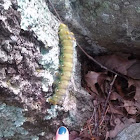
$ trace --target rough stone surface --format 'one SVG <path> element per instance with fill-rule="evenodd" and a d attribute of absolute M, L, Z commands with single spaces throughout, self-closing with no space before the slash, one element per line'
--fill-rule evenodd
<path fill-rule="evenodd" d="M 66 102 L 64 102 L 64 107 L 50 105 L 47 101 L 47 99 L 52 93 L 52 88 L 51 88 L 58 66 L 59 47 L 58 32 L 59 21 L 49 10 L 44 0 L 29 0 L 25 1 L 21 0 L 0 0 L 0 30 L 1 28 L 0 37 L 0 118 L 4 123 L 0 123 L 0 127 L 2 134 L 0 132 L 0 138 L 3 140 L 7 139 L 18 140 L 18 139 L 23 140 L 27 139 L 36 140 L 51 140 L 59 125 L 66 125 L 70 130 L 72 129 L 79 130 L 84 123 L 89 118 L 92 113 L 92 97 L 83 90 L 80 83 L 81 79 L 80 75 L 81 67 L 79 62 L 75 62 L 75 69 Z M 61 0 L 52 0 L 57 10 L 66 23 L 68 23 L 71 30 L 75 31 L 76 37 L 80 44 L 92 53 L 97 54 L 103 53 L 107 51 L 105 48 L 112 51 L 132 51 L 132 47 L 135 54 L 138 54 L 139 48 L 138 46 L 139 42 L 139 9 L 138 7 L 139 1 L 137 0 L 133 2 L 121 1 L 120 0 L 116 1 L 90 0 L 92 1 L 76 0 L 67 1 Z M 119 44 L 125 45 L 118 48 Z M 8 129 L 7 126 L 11 126 Z"/>
<path fill-rule="evenodd" d="M 89 51 L 90 54 L 94 54 L 96 55 L 102 53 L 109 52 L 119 52 L 132 53 L 132 52 L 139 57 L 140 51 L 140 1 L 138 0 L 133 1 L 121 0 L 66 0 L 68 1 L 62 0 L 54 0 L 52 1 L 59 14 L 62 18 L 64 22 L 70 25 L 71 29 L 73 29 L 74 33 L 77 34 L 77 39 L 82 47 Z M 100 47 L 103 47 L 107 49 L 108 50 L 106 50 Z M 51 5 L 50 8 L 51 10 Z"/>
<path fill-rule="evenodd" d="M 126 128 L 121 132 L 120 132 L 114 140 L 140 140 L 140 123 L 136 123 L 138 124 L 133 124 Z"/>
<path fill-rule="evenodd" d="M 59 23 L 52 13 L 48 9 L 43 0 L 37 1 L 33 0 L 27 1 L 23 1 L 18 0 L 19 3 L 18 4 L 16 0 L 0 1 L 0 30 L 1 28 L 0 37 L 0 110 L 0 119 L 6 123 L 0 123 L 0 138 L 1 140 L 8 139 L 16 140 L 17 139 L 23 140 L 27 139 L 36 140 L 51 140 L 55 133 L 57 128 L 61 125 L 66 125 L 70 129 L 79 130 L 84 123 L 89 118 L 92 113 L 92 100 L 91 96 L 86 93 L 81 87 L 80 80 L 80 65 L 77 61 L 75 64 L 74 80 L 72 82 L 69 90 L 70 92 L 67 97 L 67 101 L 64 107 L 51 105 L 47 102 L 47 98 L 52 94 L 52 84 L 54 80 L 55 74 L 58 68 L 59 43 L 58 36 L 58 29 Z M 32 14 L 28 12 L 32 9 Z M 7 128 L 7 124 L 10 126 Z M 42 31 L 44 27 L 44 32 Z"/>

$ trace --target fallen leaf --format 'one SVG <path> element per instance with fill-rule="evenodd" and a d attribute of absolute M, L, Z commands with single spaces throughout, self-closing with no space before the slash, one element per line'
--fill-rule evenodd
<path fill-rule="evenodd" d="M 127 75 L 127 69 L 131 66 L 137 61 L 135 60 L 128 60 L 128 58 L 126 57 L 122 57 L 122 54 L 121 56 L 117 55 L 108 55 L 104 56 L 98 56 L 94 58 L 103 65 L 110 69 L 125 75 Z"/>
<path fill-rule="evenodd" d="M 135 81 L 136 91 L 134 99 L 137 101 L 140 101 L 140 81 Z"/>
<path fill-rule="evenodd" d="M 140 112 L 140 81 L 136 80 L 133 80 L 136 87 L 136 92 L 134 97 L 135 101 L 135 105 Z"/>
<path fill-rule="evenodd" d="M 97 89 L 95 85 L 97 82 L 99 85 L 101 90 L 103 91 L 103 85 L 105 80 L 110 80 L 110 79 L 107 75 L 102 72 L 103 73 L 99 72 L 98 73 L 93 71 L 89 71 L 85 76 L 85 80 L 87 83 L 88 87 L 90 87 L 92 91 L 96 93 L 97 94 L 98 93 Z"/>
<path fill-rule="evenodd" d="M 119 77 L 115 80 L 114 85 L 118 94 L 122 97 L 126 96 L 125 95 L 125 93 L 123 89 L 125 89 L 127 86 L 124 87 L 124 84 L 125 86 L 127 81 L 123 78 Z"/>
<path fill-rule="evenodd" d="M 134 99 L 139 102 L 140 100 L 140 80 L 136 80 L 130 79 L 129 78 L 128 83 L 129 88 L 132 84 L 133 85 L 136 87 L 136 91 L 135 94 Z"/>
<path fill-rule="evenodd" d="M 140 61 L 136 61 L 136 63 L 135 63 L 128 68 L 127 71 L 127 75 L 132 78 L 134 79 L 138 79 L 136 80 L 140 79 Z"/>
<path fill-rule="evenodd" d="M 96 93 L 97 94 L 98 93 L 96 88 L 95 85 L 98 81 L 98 78 L 101 73 L 98 73 L 93 71 L 89 71 L 85 76 L 85 80 L 87 83 L 88 87 L 90 87 L 92 91 Z"/>
<path fill-rule="evenodd" d="M 126 110 L 128 113 L 129 114 L 133 115 L 137 113 L 137 111 L 134 101 L 124 100 L 124 106 Z"/>
<path fill-rule="evenodd" d="M 100 74 L 98 78 L 98 83 L 101 90 L 101 94 L 104 94 L 104 92 L 106 91 L 106 93 L 108 93 L 108 90 L 107 90 L 109 86 L 109 83 L 111 81 L 111 78 L 107 74 Z M 106 90 L 107 90 L 107 91 Z"/>
<path fill-rule="evenodd" d="M 116 99 L 121 100 L 121 96 L 116 92 L 112 92 L 110 96 L 110 100 L 118 100 Z"/>
<path fill-rule="evenodd" d="M 119 108 L 115 107 L 111 104 L 109 104 L 109 108 L 108 113 L 111 113 L 115 114 L 124 115 L 123 111 Z"/>

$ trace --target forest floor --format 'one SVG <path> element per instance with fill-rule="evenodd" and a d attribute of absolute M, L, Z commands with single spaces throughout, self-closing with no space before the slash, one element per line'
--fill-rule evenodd
<path fill-rule="evenodd" d="M 82 132 L 78 132 L 72 131 L 70 134 L 71 140 L 108 140 L 115 137 L 118 133 L 131 124 L 140 122 L 140 93 L 139 95 L 140 89 L 140 60 L 137 60 L 133 55 L 125 54 L 119 53 L 121 54 L 113 55 L 98 56 L 91 59 L 86 59 L 82 61 L 82 84 L 85 88 L 93 97 L 93 103 L 94 107 L 92 116 L 87 122 L 81 131 Z"/>

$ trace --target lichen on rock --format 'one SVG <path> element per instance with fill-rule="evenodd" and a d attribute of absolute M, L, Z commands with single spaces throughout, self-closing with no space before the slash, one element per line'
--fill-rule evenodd
<path fill-rule="evenodd" d="M 29 135 L 31 136 L 27 135 L 30 133 L 23 127 L 24 122 L 26 122 L 26 118 L 24 117 L 25 113 L 24 115 L 24 109 L 13 106 L 9 106 L 4 103 L 1 103 L 0 101 L 0 121 L 1 119 L 0 124 L 0 138 L 5 138 L 17 140 L 15 139 L 26 139 L 30 137 L 30 139 L 34 140 L 38 140 L 38 137 L 37 136 Z M 21 136 L 22 134 L 22 138 Z"/>
<path fill-rule="evenodd" d="M 8 8 L 4 8 L 5 1 L 1 4 L 0 19 L 0 26 L 1 30 L 0 35 L 0 46 L 1 44 L 0 53 L 0 97 L 0 101 L 6 105 L 5 110 L 12 109 L 10 113 L 15 112 L 15 114 L 21 109 L 23 113 L 18 113 L 22 116 L 27 119 L 23 121 L 17 119 L 17 123 L 11 122 L 11 125 L 17 125 L 19 129 L 16 131 L 21 131 L 20 128 L 21 127 L 27 132 L 26 135 L 19 133 L 20 134 L 14 133 L 12 139 L 46 139 L 50 140 L 53 136 L 58 126 L 64 124 L 71 128 L 80 129 L 80 128 L 88 118 L 87 113 L 92 114 L 91 96 L 85 93 L 81 86 L 80 81 L 80 63 L 76 62 L 75 66 L 74 79 L 75 84 L 71 82 L 71 88 L 67 90 L 70 91 L 67 97 L 67 102 L 65 102 L 65 108 L 58 106 L 50 106 L 50 104 L 46 102 L 46 98 L 52 94 L 52 84 L 54 80 L 55 74 L 58 68 L 59 62 L 58 58 L 59 54 L 59 49 L 58 30 L 59 22 L 57 18 L 50 12 L 46 4 L 43 0 L 35 1 L 32 0 L 28 1 L 24 1 L 18 0 L 18 5 L 16 1 L 11 0 Z M 75 90 L 73 85 L 77 86 Z M 4 138 L 8 138 L 8 136 L 4 136 Z"/>
<path fill-rule="evenodd" d="M 49 74 L 48 75 L 48 79 L 52 82 L 52 76 L 56 71 L 58 67 L 59 62 L 58 59 L 59 52 L 58 43 L 58 33 L 57 35 L 58 30 L 59 22 L 56 18 L 56 17 L 51 14 L 44 0 L 33 0 L 25 2 L 21 0 L 19 0 L 17 1 L 19 6 L 18 11 L 22 12 L 21 13 L 22 20 L 21 21 L 21 28 L 26 30 L 28 29 L 33 30 L 36 34 L 39 40 L 40 40 L 45 44 L 44 48 L 41 48 L 42 58 L 40 61 L 40 64 L 42 64 Z M 45 84 L 47 84 L 46 82 Z"/>

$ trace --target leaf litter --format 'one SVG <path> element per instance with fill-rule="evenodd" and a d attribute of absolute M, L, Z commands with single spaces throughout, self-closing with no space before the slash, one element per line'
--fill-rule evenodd
<path fill-rule="evenodd" d="M 84 61 L 83 59 L 83 77 L 82 81 L 83 85 L 87 90 L 93 97 L 93 107 L 94 105 L 93 114 L 89 119 L 81 131 L 80 134 L 76 133 L 77 135 L 69 140 L 109 140 L 117 136 L 117 134 L 127 127 L 133 123 L 140 122 L 140 61 L 131 57 L 130 55 L 126 54 L 113 54 L 115 55 L 98 56 L 94 58 L 97 61 L 102 65 L 106 67 L 106 69 L 104 69 L 98 65 L 94 62 L 90 60 L 87 63 L 87 59 Z M 86 60 L 86 65 L 84 64 Z"/>

